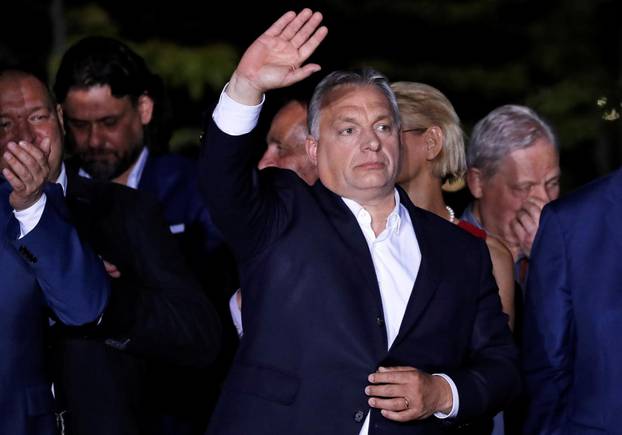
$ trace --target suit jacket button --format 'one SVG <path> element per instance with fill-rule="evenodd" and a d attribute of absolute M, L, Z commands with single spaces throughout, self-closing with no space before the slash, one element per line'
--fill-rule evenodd
<path fill-rule="evenodd" d="M 381 327 L 383 327 L 385 324 L 385 322 L 382 316 L 377 316 L 376 321 L 377 325 Z"/>
<path fill-rule="evenodd" d="M 361 422 L 364 420 L 365 416 L 365 415 L 364 411 L 360 410 L 357 410 L 354 415 L 354 420 L 357 422 Z"/>

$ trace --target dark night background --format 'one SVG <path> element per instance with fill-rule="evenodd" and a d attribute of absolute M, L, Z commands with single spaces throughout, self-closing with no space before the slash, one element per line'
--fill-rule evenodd
<path fill-rule="evenodd" d="M 166 80 L 173 106 L 175 132 L 170 146 L 175 150 L 196 146 L 202 110 L 214 102 L 245 47 L 285 11 L 306 6 L 322 11 L 330 34 L 310 61 L 322 64 L 324 70 L 302 87 L 309 90 L 325 73 L 334 69 L 370 65 L 385 73 L 392 80 L 422 81 L 438 88 L 453 102 L 468 134 L 476 121 L 500 104 L 514 103 L 530 105 L 554 125 L 561 143 L 562 187 L 565 192 L 622 165 L 622 120 L 606 121 L 602 115 L 614 108 L 620 112 L 622 81 L 622 3 L 618 0 L 463 0 L 369 0 L 218 2 L 196 2 L 177 0 L 173 2 L 121 1 L 92 2 L 72 0 L 23 1 L 3 7 L 3 24 L 0 28 L 0 61 L 17 59 L 36 64 L 52 78 L 59 59 L 66 47 L 86 34 L 103 34 L 123 39 L 145 57 L 149 65 Z M 598 107 L 596 101 L 601 96 L 607 96 L 606 107 Z"/>

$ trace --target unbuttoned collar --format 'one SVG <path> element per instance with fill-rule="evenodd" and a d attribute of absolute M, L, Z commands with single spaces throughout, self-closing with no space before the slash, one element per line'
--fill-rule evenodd
<path fill-rule="evenodd" d="M 399 194 L 395 188 L 394 191 L 394 196 L 395 206 L 391 213 L 388 215 L 385 228 L 378 237 L 383 239 L 395 233 L 399 232 L 402 219 L 402 213 L 406 213 L 406 209 L 401 206 Z M 349 198 L 341 197 L 344 202 L 353 214 L 361 226 L 364 225 L 371 228 L 371 215 L 366 209 L 357 202 Z"/>

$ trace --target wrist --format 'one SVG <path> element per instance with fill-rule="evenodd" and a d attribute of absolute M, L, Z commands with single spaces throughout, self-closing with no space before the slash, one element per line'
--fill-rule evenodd
<path fill-rule="evenodd" d="M 452 391 L 448 381 L 440 376 L 433 376 L 433 380 L 437 386 L 436 391 L 437 389 L 438 394 L 436 410 L 435 412 L 439 412 L 443 414 L 448 414 L 452 411 L 453 403 Z"/>
<path fill-rule="evenodd" d="M 250 106 L 255 106 L 261 103 L 263 95 L 263 92 L 252 85 L 251 81 L 237 74 L 237 71 L 233 73 L 226 90 L 227 95 L 238 103 Z"/>

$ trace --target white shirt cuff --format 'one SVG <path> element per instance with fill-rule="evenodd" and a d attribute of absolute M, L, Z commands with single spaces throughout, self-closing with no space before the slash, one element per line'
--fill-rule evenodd
<path fill-rule="evenodd" d="M 220 130 L 229 135 L 236 136 L 246 134 L 253 130 L 257 124 L 262 107 L 265 100 L 265 95 L 262 96 L 262 101 L 257 105 L 253 106 L 249 106 L 239 103 L 231 98 L 225 93 L 228 83 L 223 89 L 220 96 L 219 101 L 212 115 L 213 119 Z"/>
<path fill-rule="evenodd" d="M 450 386 L 452 395 L 452 406 L 451 411 L 447 414 L 440 412 L 434 413 L 434 416 L 440 419 L 452 418 L 457 416 L 459 408 L 459 397 L 456 385 L 450 377 L 444 374 L 436 373 L 435 372 L 434 376 L 439 376 L 446 380 Z"/>
<path fill-rule="evenodd" d="M 47 198 L 44 192 L 37 202 L 36 202 L 26 209 L 18 211 L 14 209 L 14 214 L 20 225 L 20 234 L 19 239 L 21 239 L 34 229 L 40 220 L 44 210 Z M 67 186 L 67 174 L 63 163 L 61 163 L 61 170 L 57 179 L 56 182 L 61 185 L 64 194 L 66 194 Z"/>
<path fill-rule="evenodd" d="M 20 211 L 14 210 L 14 214 L 20 225 L 20 233 L 19 240 L 25 236 L 36 227 L 40 220 L 44 210 L 47 198 L 44 192 L 37 201 L 29 207 Z"/>

